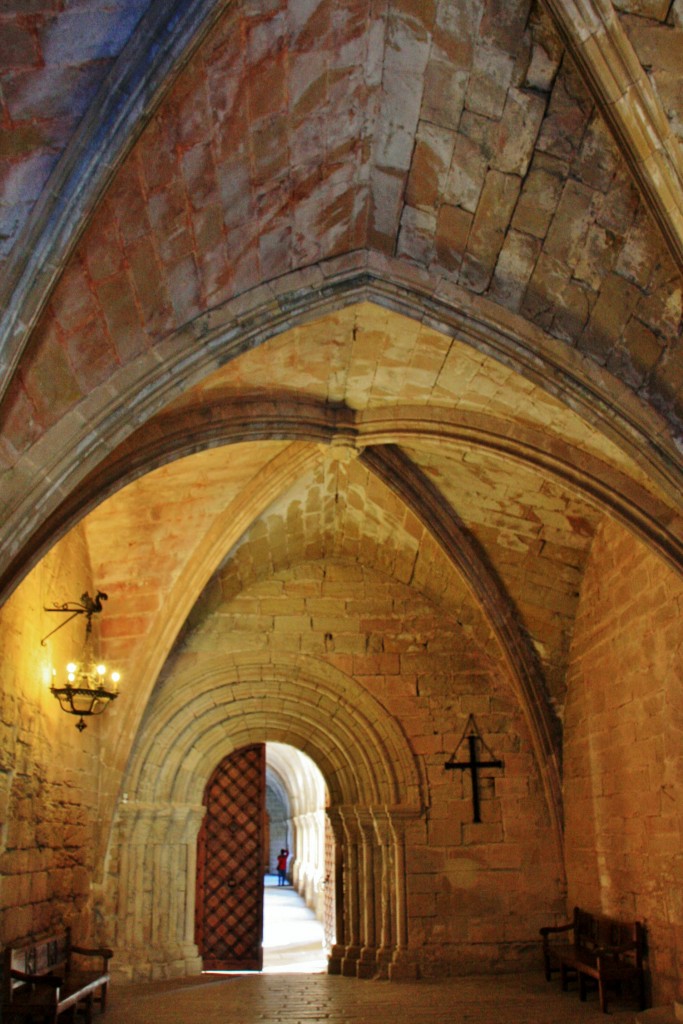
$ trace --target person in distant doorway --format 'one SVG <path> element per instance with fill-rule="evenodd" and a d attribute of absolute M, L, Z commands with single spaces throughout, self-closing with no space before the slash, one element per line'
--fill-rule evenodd
<path fill-rule="evenodd" d="M 277 858 L 277 863 L 278 885 L 281 886 L 286 885 L 286 876 L 287 862 L 289 855 L 288 849 L 282 848 L 278 857 Z"/>

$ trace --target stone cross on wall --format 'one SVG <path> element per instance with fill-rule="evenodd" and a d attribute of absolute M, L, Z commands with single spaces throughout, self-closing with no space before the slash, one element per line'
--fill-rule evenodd
<path fill-rule="evenodd" d="M 463 735 L 450 760 L 446 761 L 444 766 L 446 770 L 453 770 L 457 769 L 463 771 L 469 770 L 471 775 L 473 812 L 473 823 L 481 823 L 479 791 L 479 769 L 486 768 L 504 768 L 503 761 L 494 758 L 493 754 L 483 740 L 474 720 L 472 713 L 468 719 Z M 456 760 L 457 754 L 466 739 L 468 743 L 468 759 L 463 761 Z M 477 760 L 477 747 L 478 743 L 489 756 L 489 760 Z"/>

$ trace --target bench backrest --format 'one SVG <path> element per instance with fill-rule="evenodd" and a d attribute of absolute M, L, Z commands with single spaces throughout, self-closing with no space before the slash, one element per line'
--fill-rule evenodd
<path fill-rule="evenodd" d="M 43 937 L 24 945 L 6 949 L 3 977 L 6 996 L 11 1000 L 11 993 L 25 984 L 21 979 L 12 978 L 10 972 L 14 970 L 25 974 L 44 975 L 52 973 L 63 974 L 68 972 L 70 955 L 70 934 L 68 928 L 66 932 Z"/>
<path fill-rule="evenodd" d="M 600 949 L 608 949 L 634 944 L 634 949 L 630 955 L 638 967 L 642 967 L 643 949 L 643 930 L 640 921 L 623 922 L 601 915 L 595 915 L 575 907 L 574 916 L 574 941 L 577 948 L 590 952 Z"/>

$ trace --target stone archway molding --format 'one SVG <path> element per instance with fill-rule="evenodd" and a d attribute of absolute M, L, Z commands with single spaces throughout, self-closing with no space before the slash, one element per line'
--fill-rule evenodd
<path fill-rule="evenodd" d="M 505 364 L 562 401 L 626 453 L 665 492 L 677 500 L 683 487 L 683 469 L 680 454 L 664 420 L 627 388 L 591 360 L 499 306 L 400 260 L 365 251 L 329 260 L 261 286 L 197 318 L 129 366 L 118 371 L 41 438 L 6 476 L 5 504 L 0 531 L 0 601 L 6 597 L 58 537 L 81 516 L 79 490 L 91 473 L 89 485 L 114 451 L 168 403 L 224 363 L 273 336 L 314 317 L 363 301 L 373 302 L 428 325 Z"/>
<path fill-rule="evenodd" d="M 253 742 L 284 742 L 307 754 L 321 769 L 334 804 L 351 804 L 362 800 L 374 805 L 422 807 L 426 806 L 426 782 L 405 736 L 383 707 L 344 673 L 333 666 L 301 654 L 269 661 L 261 654 L 234 656 L 218 655 L 204 661 L 199 675 L 193 665 L 173 676 L 173 687 L 166 690 L 160 680 L 122 786 L 131 801 L 200 804 L 206 778 L 226 753 Z"/>
<path fill-rule="evenodd" d="M 626 33 L 610 0 L 542 0 L 573 57 L 588 88 L 603 116 L 679 268 L 683 268 L 683 162 L 680 149 L 662 105 Z"/>
<path fill-rule="evenodd" d="M 409 952 L 405 875 L 405 833 L 410 824 L 419 828 L 425 807 L 426 781 L 403 733 L 376 701 L 339 670 L 302 655 L 264 663 L 259 659 L 213 657 L 198 673 L 190 669 L 173 678 L 173 687 L 160 691 L 128 773 L 125 793 L 117 809 L 110 847 L 107 904 L 116 908 L 113 941 L 121 975 L 153 978 L 170 972 L 195 974 L 202 968 L 194 942 L 194 885 L 197 836 L 203 813 L 200 795 L 215 764 L 232 751 L 252 742 L 284 742 L 308 754 L 321 770 L 331 797 L 329 815 L 346 864 L 344 910 L 330 971 L 361 977 L 377 974 L 396 978 L 414 975 L 415 969 Z M 374 906 L 376 884 L 386 901 L 380 922 L 368 913 L 361 920 L 357 910 L 366 899 Z M 354 821 L 366 823 L 362 836 L 353 826 Z M 380 865 L 377 878 L 368 865 Z M 359 848 L 363 849 L 363 864 L 358 864 Z M 380 836 L 380 823 L 390 830 Z"/>
<path fill-rule="evenodd" d="M 390 411 L 383 409 L 357 412 L 345 406 L 290 396 L 283 403 L 269 396 L 244 395 L 237 399 L 198 403 L 177 413 L 160 414 L 134 433 L 85 479 L 72 500 L 60 506 L 59 517 L 51 525 L 56 539 L 114 492 L 157 468 L 206 448 L 258 440 L 290 440 L 294 446 L 317 442 L 329 445 L 344 445 L 359 451 L 390 445 L 407 446 L 424 442 L 437 443 L 442 450 L 465 445 L 518 461 L 573 487 L 639 536 L 678 572 L 683 566 L 683 542 L 677 506 L 657 496 L 622 470 L 581 449 L 579 461 L 572 445 L 563 438 L 495 416 L 461 410 L 392 406 Z"/>

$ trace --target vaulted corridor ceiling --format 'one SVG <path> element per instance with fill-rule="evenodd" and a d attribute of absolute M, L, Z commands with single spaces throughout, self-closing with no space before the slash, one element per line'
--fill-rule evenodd
<path fill-rule="evenodd" d="M 573 6 L 565 2 L 309 0 L 84 3 L 78 6 L 17 0 L 3 5 L 2 91 L 3 403 L 0 407 L 2 491 L 2 592 L 6 597 L 53 544 L 82 521 L 94 581 L 111 596 L 101 635 L 107 651 L 140 686 L 142 700 L 124 710 L 129 740 L 177 638 L 199 620 L 216 584 L 233 594 L 307 560 L 342 558 L 378 569 L 436 601 L 466 630 L 484 618 L 503 652 L 543 757 L 554 758 L 574 615 L 589 547 L 603 516 L 615 518 L 677 569 L 681 564 L 681 268 L 683 264 L 681 5 L 653 0 Z"/>

